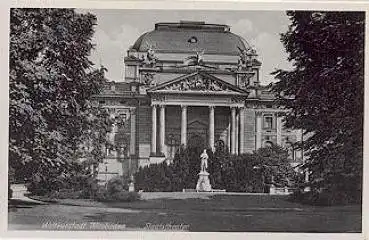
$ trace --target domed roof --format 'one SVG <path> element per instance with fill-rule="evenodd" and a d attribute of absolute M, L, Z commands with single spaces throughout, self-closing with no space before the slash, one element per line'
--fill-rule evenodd
<path fill-rule="evenodd" d="M 137 51 L 146 51 L 151 48 L 157 52 L 174 52 L 178 53 L 183 52 L 192 52 L 204 50 L 205 53 L 218 54 L 237 55 L 242 50 L 249 48 L 250 46 L 243 38 L 230 32 L 230 27 L 226 25 L 210 24 L 206 24 L 203 22 L 188 22 L 182 21 L 179 23 L 159 23 L 155 24 L 155 30 L 145 33 L 139 37 L 131 48 Z"/>

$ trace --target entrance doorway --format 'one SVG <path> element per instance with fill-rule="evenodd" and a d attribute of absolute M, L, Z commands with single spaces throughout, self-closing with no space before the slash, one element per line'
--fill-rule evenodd
<path fill-rule="evenodd" d="M 192 134 L 188 140 L 188 148 L 194 149 L 198 149 L 203 150 L 205 148 L 206 144 L 205 139 L 201 136 L 197 134 Z"/>

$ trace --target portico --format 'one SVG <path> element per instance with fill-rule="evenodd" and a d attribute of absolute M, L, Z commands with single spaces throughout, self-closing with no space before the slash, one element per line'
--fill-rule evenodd
<path fill-rule="evenodd" d="M 180 109 L 180 121 L 177 122 L 180 127 L 180 144 L 187 147 L 188 141 L 188 111 L 192 108 L 197 108 L 202 107 L 201 112 L 206 110 L 207 120 L 204 124 L 207 126 L 207 146 L 215 151 L 215 142 L 221 137 L 216 138 L 216 128 L 221 124 L 216 122 L 216 108 L 222 108 L 224 113 L 227 108 L 230 119 L 230 137 L 231 141 L 228 145 L 231 153 L 235 154 L 244 153 L 244 138 L 245 120 L 244 116 L 245 100 L 247 97 L 247 91 L 227 84 L 221 80 L 204 73 L 198 72 L 173 80 L 168 84 L 164 84 L 148 90 L 148 93 L 151 97 L 152 129 L 151 136 L 151 152 L 152 156 L 165 156 L 166 117 L 166 112 L 168 107 L 175 107 Z M 157 123 L 158 116 L 157 116 L 159 108 L 159 123 Z M 156 145 L 157 137 L 159 140 L 159 146 Z M 159 125 L 159 131 L 157 131 L 157 125 Z"/>

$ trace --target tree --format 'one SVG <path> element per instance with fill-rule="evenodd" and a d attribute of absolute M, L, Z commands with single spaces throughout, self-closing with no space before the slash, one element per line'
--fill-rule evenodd
<path fill-rule="evenodd" d="M 288 60 L 293 62 L 293 70 L 278 70 L 273 73 L 279 81 L 275 84 L 274 89 L 281 103 L 291 110 L 286 117 L 286 127 L 302 129 L 308 138 L 304 141 L 303 146 L 309 154 L 305 167 L 312 172 L 310 177 L 313 189 L 337 189 L 337 191 L 344 191 L 348 194 L 355 194 L 360 199 L 361 187 L 363 151 L 363 107 L 364 85 L 364 40 L 365 16 L 364 12 L 324 12 L 290 11 L 286 13 L 291 21 L 288 32 L 281 34 L 281 39 L 289 55 Z"/>
<path fill-rule="evenodd" d="M 271 145 L 273 146 L 261 148 L 253 153 L 254 163 L 253 170 L 259 170 L 262 174 L 263 178 L 263 183 L 272 184 L 276 185 L 278 187 L 282 187 L 286 186 L 290 187 L 295 185 L 295 182 L 299 173 L 295 172 L 288 159 L 288 151 L 284 148 L 277 145 Z"/>
<path fill-rule="evenodd" d="M 96 17 L 90 13 L 85 14 L 77 13 L 72 9 L 25 9 L 11 9 L 10 20 L 9 97 L 9 166 L 20 170 L 22 165 L 27 171 L 22 173 L 23 177 L 28 177 L 36 173 L 41 173 L 48 168 L 67 168 L 68 164 L 76 160 L 80 154 L 80 146 L 97 131 L 88 132 L 89 129 L 96 130 L 96 126 L 104 126 L 104 112 L 91 102 L 91 96 L 98 93 L 105 80 L 103 76 L 104 68 L 95 71 L 88 57 L 93 46 L 91 41 L 96 23 Z M 101 141 L 101 136 L 96 135 L 93 139 Z"/>

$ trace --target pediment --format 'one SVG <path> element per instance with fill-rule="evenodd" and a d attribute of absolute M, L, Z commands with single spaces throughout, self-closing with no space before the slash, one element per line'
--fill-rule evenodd
<path fill-rule="evenodd" d="M 207 124 L 204 123 L 198 120 L 194 120 L 196 121 L 193 121 L 189 123 L 188 124 L 188 128 L 202 128 L 207 127 Z"/>
<path fill-rule="evenodd" d="M 241 95 L 247 95 L 248 91 L 241 89 L 218 78 L 206 73 L 200 72 L 196 72 L 191 74 L 185 75 L 165 83 L 161 84 L 150 89 L 148 89 L 148 92 L 157 93 L 163 92 L 164 93 L 174 93 L 178 92 L 183 93 L 187 92 L 190 93 L 207 93 Z"/>

